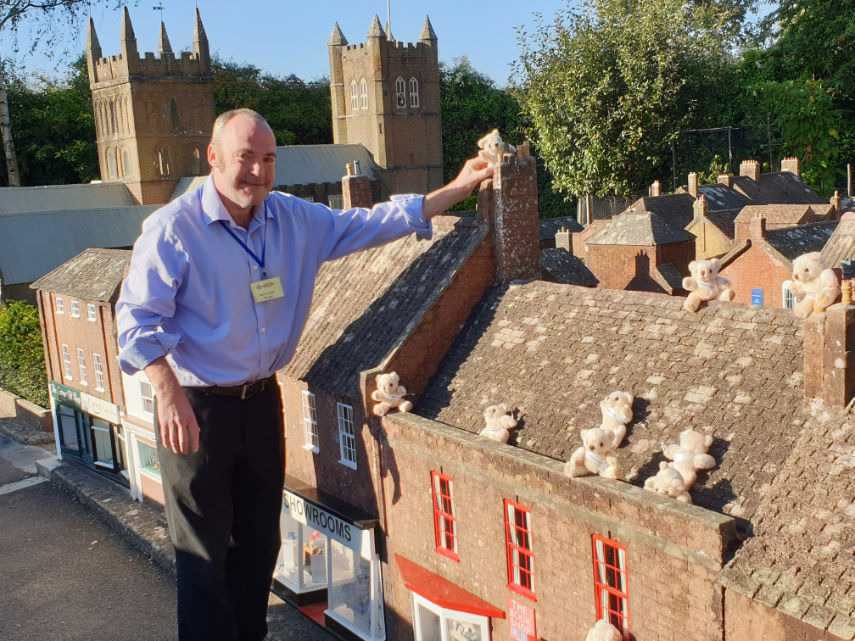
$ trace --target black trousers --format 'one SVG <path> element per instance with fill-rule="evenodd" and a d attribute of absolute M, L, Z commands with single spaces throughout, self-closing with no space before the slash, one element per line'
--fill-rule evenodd
<path fill-rule="evenodd" d="M 176 558 L 179 641 L 261 641 L 267 634 L 266 612 L 271 580 L 280 544 L 279 522 L 284 478 L 284 436 L 281 400 L 278 385 L 244 400 L 235 397 L 216 395 L 196 389 L 184 388 L 200 426 L 200 444 L 198 452 L 188 455 L 176 454 L 162 446 L 158 435 L 158 447 L 168 523 Z"/>

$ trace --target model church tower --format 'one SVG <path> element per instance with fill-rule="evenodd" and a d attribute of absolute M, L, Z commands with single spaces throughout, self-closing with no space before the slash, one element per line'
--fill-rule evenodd
<path fill-rule="evenodd" d="M 208 42 L 197 8 L 195 19 L 193 52 L 181 52 L 178 56 L 173 52 L 163 22 L 160 31 L 158 56 L 150 52 L 140 56 L 127 8 L 124 8 L 121 36 L 121 54 L 103 58 L 93 22 L 90 18 L 87 41 L 86 56 L 95 117 L 97 144 L 102 181 L 125 183 L 139 204 L 160 204 L 168 201 L 180 177 L 208 173 L 206 150 L 214 118 L 213 79 Z"/>
<path fill-rule="evenodd" d="M 416 44 L 397 41 L 381 27 L 376 15 L 364 43 L 350 46 L 336 22 L 329 44 L 334 144 L 363 143 L 383 170 L 383 197 L 393 193 L 426 193 L 443 185 L 440 100 L 437 37 L 427 18 L 419 40 Z"/>

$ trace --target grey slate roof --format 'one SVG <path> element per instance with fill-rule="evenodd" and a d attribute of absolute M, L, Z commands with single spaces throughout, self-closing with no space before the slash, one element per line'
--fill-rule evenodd
<path fill-rule="evenodd" d="M 790 261 L 803 254 L 816 251 L 821 251 L 839 223 L 835 221 L 825 221 L 765 231 L 765 241 Z"/>
<path fill-rule="evenodd" d="M 33 283 L 31 288 L 52 292 L 65 294 L 82 299 L 112 303 L 117 300 L 126 269 L 132 254 L 132 250 L 90 248 L 85 250 L 70 260 L 61 265 Z"/>
<path fill-rule="evenodd" d="M 433 219 L 434 233 L 431 241 L 418 241 L 413 235 L 379 248 L 357 253 L 323 265 L 318 275 L 310 315 L 293 360 L 280 371 L 283 375 L 305 380 L 313 387 L 359 396 L 359 372 L 378 365 L 397 343 L 409 324 L 421 315 L 424 305 L 446 286 L 447 280 L 487 234 L 486 227 L 474 219 L 443 216 Z"/>
<path fill-rule="evenodd" d="M 733 188 L 744 194 L 755 204 L 787 203 L 822 204 L 828 202 L 823 199 L 796 175 L 789 171 L 762 173 L 758 182 L 746 176 L 733 176 Z"/>
<path fill-rule="evenodd" d="M 585 228 L 578 222 L 575 216 L 564 216 L 566 217 L 539 219 L 540 240 L 554 240 L 555 234 L 563 227 L 574 233 L 582 232 Z"/>
<path fill-rule="evenodd" d="M 125 185 L 121 183 L 94 183 L 90 184 L 57 185 L 28 187 L 0 187 L 0 214 L 24 212 L 111 208 L 134 205 L 134 201 Z"/>
<path fill-rule="evenodd" d="M 324 183 L 339 183 L 346 174 L 345 164 L 359 159 L 361 173 L 373 180 L 377 178 L 376 165 L 370 153 L 365 146 L 361 144 L 303 145 L 277 146 L 275 187 Z"/>
<path fill-rule="evenodd" d="M 740 209 L 750 204 L 750 200 L 742 194 L 724 185 L 716 183 L 716 184 L 698 186 L 698 194 L 706 196 L 708 211 L 721 210 Z"/>
<path fill-rule="evenodd" d="M 639 199 L 630 207 L 634 211 L 646 211 L 654 213 L 672 226 L 684 228 L 692 221 L 694 215 L 693 210 L 695 200 L 689 193 L 676 193 L 657 196 L 647 196 Z"/>
<path fill-rule="evenodd" d="M 558 248 L 541 249 L 541 256 L 542 278 L 549 281 L 586 287 L 596 287 L 599 281 L 581 260 L 564 249 Z"/>
<path fill-rule="evenodd" d="M 855 258 L 855 219 L 849 219 L 840 221 L 821 251 L 823 259 L 829 267 L 839 268 L 843 259 Z"/>
<path fill-rule="evenodd" d="M 32 282 L 89 247 L 122 248 L 132 246 L 140 234 L 142 221 L 159 206 L 156 205 L 100 209 L 70 210 L 0 214 L 0 278 L 7 285 Z"/>
<path fill-rule="evenodd" d="M 735 220 L 740 210 L 734 209 L 732 210 L 719 210 L 707 211 L 706 218 L 728 238 L 733 239 L 735 235 Z"/>
<path fill-rule="evenodd" d="M 655 214 L 644 211 L 640 212 L 629 210 L 609 220 L 602 229 L 587 239 L 586 244 L 651 246 L 684 241 L 690 239 L 690 234 L 683 229 L 670 224 Z"/>

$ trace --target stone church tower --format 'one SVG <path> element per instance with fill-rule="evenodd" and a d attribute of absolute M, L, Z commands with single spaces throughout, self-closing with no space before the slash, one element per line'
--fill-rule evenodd
<path fill-rule="evenodd" d="M 168 201 L 180 177 L 208 173 L 206 150 L 214 120 L 213 79 L 208 41 L 197 8 L 195 18 L 194 51 L 174 54 L 164 26 L 161 22 L 158 58 L 151 52 L 140 55 L 128 12 L 125 6 L 121 34 L 121 54 L 103 58 L 93 22 L 90 18 L 86 55 L 95 116 L 97 145 L 102 181 L 125 183 L 139 204 L 160 204 Z"/>
<path fill-rule="evenodd" d="M 427 17 L 418 43 L 413 44 L 396 41 L 393 36 L 382 29 L 379 19 L 376 15 L 364 43 L 349 45 L 336 22 L 329 42 L 330 74 L 334 144 L 363 143 L 383 170 L 383 198 L 393 193 L 426 193 L 443 185 L 439 71 L 436 35 Z"/>

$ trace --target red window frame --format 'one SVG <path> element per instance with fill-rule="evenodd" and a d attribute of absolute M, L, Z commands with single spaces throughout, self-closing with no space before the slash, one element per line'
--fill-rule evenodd
<path fill-rule="evenodd" d="M 517 503 L 506 499 L 504 503 L 504 512 L 507 554 L 508 582 L 507 588 L 529 599 L 536 601 L 534 585 L 533 553 L 531 527 L 531 510 Z"/>
<path fill-rule="evenodd" d="M 453 491 L 452 480 L 449 476 L 432 470 L 431 479 L 435 532 L 435 551 L 455 561 L 459 561 L 457 546 L 456 520 L 454 513 L 452 495 Z"/>
<path fill-rule="evenodd" d="M 593 571 L 597 620 L 606 619 L 620 631 L 624 641 L 630 641 L 630 621 L 628 591 L 628 573 L 626 548 L 614 541 L 598 535 L 592 535 L 592 546 Z"/>

